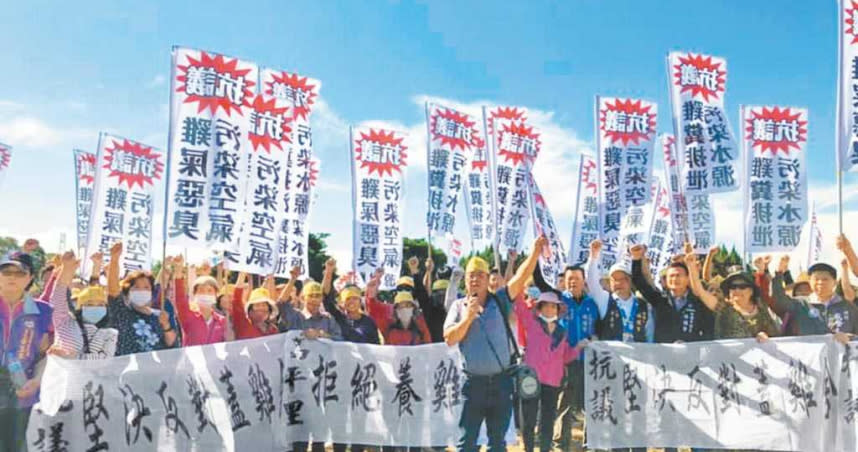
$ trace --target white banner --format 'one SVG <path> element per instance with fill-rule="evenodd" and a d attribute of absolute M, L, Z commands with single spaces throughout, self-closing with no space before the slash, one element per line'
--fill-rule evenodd
<path fill-rule="evenodd" d="M 670 196 L 670 207 L 672 223 L 672 230 L 674 247 L 681 247 L 689 232 L 688 204 L 682 189 L 683 187 L 681 173 L 682 163 L 678 158 L 674 136 L 670 134 L 662 134 L 660 137 L 661 147 L 663 152 L 665 179 Z"/>
<path fill-rule="evenodd" d="M 144 144 L 105 133 L 100 133 L 96 160 L 92 207 L 85 256 L 100 252 L 104 253 L 105 260 L 109 259 L 109 249 L 114 242 L 123 241 L 124 247 L 120 264 L 120 275 L 133 270 L 151 270 L 154 195 L 162 189 L 162 179 L 164 168 L 164 157 L 162 151 Z M 89 274 L 91 263 L 88 259 L 83 259 L 84 274 Z"/>
<path fill-rule="evenodd" d="M 526 110 L 515 107 L 497 107 L 489 111 L 487 120 L 496 166 L 495 187 L 498 249 L 501 256 L 506 256 L 510 250 L 522 251 L 524 234 L 530 213 L 528 188 L 531 169 L 539 153 L 541 144 L 540 135 L 527 123 Z"/>
<path fill-rule="evenodd" d="M 533 176 L 530 176 L 530 188 L 534 236 L 545 235 L 548 241 L 548 248 L 539 258 L 539 264 L 544 280 L 554 288 L 557 283 L 558 275 L 563 271 L 566 261 L 566 253 L 558 229 L 548 208 L 545 200 Z"/>
<path fill-rule="evenodd" d="M 808 245 L 808 259 L 806 263 L 808 267 L 820 261 L 822 252 L 823 235 L 819 226 L 816 211 L 815 202 L 812 209 L 811 217 L 809 238 Z"/>
<path fill-rule="evenodd" d="M 65 360 L 50 356 L 43 380 L 40 404 L 35 406 L 29 424 L 27 441 L 31 451 L 50 444 L 62 444 L 68 452 L 92 450 L 251 450 L 259 452 L 291 449 L 291 443 L 306 440 L 358 444 L 425 447 L 456 444 L 463 397 L 461 392 L 465 377 L 458 348 L 441 344 L 401 347 L 371 345 L 303 339 L 298 331 L 264 338 L 140 354 L 93 361 Z"/>
<path fill-rule="evenodd" d="M 671 52 L 668 57 L 668 73 L 675 129 L 680 154 L 685 162 L 682 173 L 687 197 L 695 194 L 718 193 L 738 190 L 740 184 L 738 165 L 740 161 L 738 150 L 724 107 L 727 77 L 727 64 L 725 59 L 707 55 L 682 52 Z"/>
<path fill-rule="evenodd" d="M 313 155 L 312 132 L 310 117 L 322 84 L 317 80 L 292 73 L 264 68 L 260 73 L 262 93 L 287 103 L 291 116 L 291 141 L 283 144 L 287 155 L 284 165 L 284 177 L 282 181 L 284 216 L 278 230 L 277 251 L 273 272 L 277 276 L 288 277 L 292 267 L 297 266 L 301 268 L 302 279 L 308 277 L 309 219 L 313 204 L 312 189 L 320 171 L 319 162 Z"/>
<path fill-rule="evenodd" d="M 624 99 L 596 96 L 597 141 L 600 206 L 600 229 L 603 248 L 601 255 L 601 267 L 606 270 L 619 259 L 621 254 L 619 241 L 622 220 L 627 214 L 627 208 L 634 206 L 644 206 L 651 198 L 650 184 L 652 163 L 652 150 L 656 135 L 657 107 L 654 103 L 637 99 Z"/>
<path fill-rule="evenodd" d="M 237 179 L 246 179 L 246 195 L 244 202 L 243 214 L 238 223 L 238 250 L 228 254 L 230 270 L 262 275 L 273 273 L 278 256 L 279 244 L 278 240 L 286 214 L 289 191 L 284 187 L 293 185 L 293 158 L 289 144 L 292 140 L 292 113 L 286 101 L 263 95 L 255 95 L 250 98 L 250 104 L 246 111 L 249 125 L 242 148 L 251 151 L 244 156 L 247 162 L 246 175 Z"/>
<path fill-rule="evenodd" d="M 600 233 L 599 206 L 599 185 L 598 164 L 596 158 L 582 153 L 580 157 L 577 184 L 577 194 L 575 204 L 575 214 L 568 258 L 568 264 L 572 265 L 583 264 L 588 260 L 590 243 L 599 238 Z"/>
<path fill-rule="evenodd" d="M 0 143 L 0 186 L 5 178 L 6 174 L 9 170 L 9 166 L 11 161 L 12 151 L 12 147 L 2 143 Z"/>
<path fill-rule="evenodd" d="M 496 239 L 495 214 L 496 205 L 495 192 L 495 164 L 489 142 L 482 138 L 487 127 L 487 122 L 485 109 L 483 109 L 483 125 L 480 134 L 481 146 L 473 147 L 467 155 L 465 199 L 470 232 L 469 233 L 471 250 L 479 251 L 493 245 Z"/>
<path fill-rule="evenodd" d="M 75 190 L 77 251 L 87 247 L 87 241 L 93 197 L 93 188 L 95 176 L 96 155 L 80 150 L 73 150 L 75 170 Z"/>
<path fill-rule="evenodd" d="M 454 229 L 459 198 L 466 183 L 466 174 L 469 158 L 474 158 L 475 153 L 482 152 L 483 143 L 477 125 L 477 120 L 466 114 L 450 108 L 427 102 L 426 107 L 427 143 L 427 173 L 428 187 L 427 202 L 428 206 L 426 222 L 431 243 L 447 252 L 450 248 Z M 482 181 L 476 179 L 477 194 L 481 195 L 480 187 Z M 479 211 L 478 221 L 482 221 L 484 215 Z"/>
<path fill-rule="evenodd" d="M 808 216 L 806 153 L 808 114 L 805 108 L 745 106 L 739 110 L 744 130 L 743 149 L 748 182 L 744 188 L 745 230 L 747 246 L 746 253 L 792 251 L 798 246 L 802 230 Z"/>
<path fill-rule="evenodd" d="M 753 339 L 690 343 L 678 345 L 608 342 L 595 342 L 588 351 L 585 373 L 586 427 L 589 447 L 602 449 L 626 447 L 690 447 L 694 448 L 784 451 L 835 451 L 856 450 L 856 417 L 858 401 L 853 390 L 856 385 L 856 344 L 850 344 L 847 350 L 827 335 L 776 339 L 761 345 Z"/>
<path fill-rule="evenodd" d="M 694 253 L 701 254 L 706 254 L 716 243 L 715 215 L 711 203 L 710 196 L 705 194 L 694 194 L 687 197 L 688 206 L 689 230 L 689 239 L 693 247 Z"/>
<path fill-rule="evenodd" d="M 629 206 L 625 211 L 621 224 L 618 242 L 620 244 L 617 251 L 617 261 L 621 260 L 631 267 L 631 257 L 628 251 L 630 247 L 636 244 L 642 244 L 647 245 L 649 242 L 649 235 L 652 225 L 655 199 L 658 192 L 657 180 L 654 180 L 651 189 L 651 201 L 644 205 L 638 206 Z"/>
<path fill-rule="evenodd" d="M 353 186 L 353 267 L 366 281 L 377 268 L 384 267 L 384 275 L 381 282 L 381 290 L 394 289 L 401 270 L 402 256 L 402 221 L 404 198 L 404 171 L 407 167 L 407 148 L 404 144 L 406 134 L 396 131 L 365 127 L 350 129 L 350 156 Z"/>
<path fill-rule="evenodd" d="M 659 281 L 659 273 L 669 265 L 673 252 L 673 237 L 671 213 L 671 195 L 660 179 L 657 179 L 657 184 L 658 190 L 654 201 L 654 205 L 648 238 L 647 256 L 649 260 L 650 270 L 654 281 Z"/>
<path fill-rule="evenodd" d="M 248 166 L 251 103 L 257 91 L 258 70 L 255 64 L 217 54 L 185 48 L 174 48 L 172 65 L 168 187 L 166 219 L 166 240 L 177 247 L 206 248 L 216 251 L 236 251 L 238 244 L 239 230 L 245 203 L 246 170 Z"/>
<path fill-rule="evenodd" d="M 858 170 L 858 4 L 850 0 L 838 0 L 838 52 L 837 127 L 836 133 L 837 139 L 836 162 L 839 171 Z"/>

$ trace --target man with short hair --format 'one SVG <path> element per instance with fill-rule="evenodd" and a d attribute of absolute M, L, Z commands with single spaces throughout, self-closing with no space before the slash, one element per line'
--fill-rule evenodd
<path fill-rule="evenodd" d="M 14 252 L 0 263 L 0 366 L 0 451 L 10 451 L 25 450 L 25 434 L 31 408 L 38 400 L 41 377 L 44 369 L 45 352 L 53 342 L 52 309 L 49 303 L 33 299 L 28 292 L 33 283 L 34 275 L 33 261 L 30 255 L 22 252 Z"/>
<path fill-rule="evenodd" d="M 509 424 L 513 406 L 513 380 L 509 372 L 511 358 L 507 319 L 512 310 L 512 300 L 523 292 L 526 280 L 536 267 L 539 255 L 548 241 L 541 235 L 534 242 L 531 254 L 519 268 L 506 287 L 500 287 L 493 294 L 489 289 L 489 264 L 479 257 L 471 258 L 466 267 L 466 289 L 467 297 L 456 300 L 451 306 L 444 326 L 444 340 L 450 346 L 457 345 L 462 353 L 466 378 L 462 388 L 463 406 L 459 423 L 460 435 L 457 450 L 470 452 L 478 450 L 476 442 L 482 423 L 486 424 L 489 451 L 506 450 L 504 436 Z"/>
<path fill-rule="evenodd" d="M 689 290 L 689 275 L 687 266 L 682 262 L 673 262 L 668 266 L 665 279 L 667 290 L 663 292 L 658 291 L 645 276 L 643 270 L 643 261 L 646 250 L 646 246 L 638 244 L 629 249 L 632 259 L 632 282 L 648 303 L 652 305 L 655 315 L 655 342 L 662 343 L 688 342 L 712 340 L 714 336 L 714 315 L 703 303 L 700 299 Z"/>

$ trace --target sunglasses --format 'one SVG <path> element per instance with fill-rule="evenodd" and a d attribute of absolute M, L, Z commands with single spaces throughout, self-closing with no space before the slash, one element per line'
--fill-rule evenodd
<path fill-rule="evenodd" d="M 738 285 L 733 285 L 729 287 L 729 290 L 734 290 L 732 289 L 740 290 L 747 289 L 751 289 L 753 286 L 745 284 L 736 284 Z"/>

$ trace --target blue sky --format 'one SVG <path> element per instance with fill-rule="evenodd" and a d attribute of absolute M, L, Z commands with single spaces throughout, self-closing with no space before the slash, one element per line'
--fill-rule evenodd
<path fill-rule="evenodd" d="M 348 258 L 351 237 L 349 211 L 346 125 L 374 120 L 420 133 L 424 112 L 419 100 L 428 96 L 448 99 L 472 108 L 486 102 L 527 106 L 545 129 L 547 146 L 535 170 L 565 237 L 570 229 L 576 156 L 593 143 L 593 98 L 596 94 L 642 97 L 659 103 L 659 131 L 671 132 L 664 56 L 671 50 L 687 50 L 727 57 L 729 73 L 726 103 L 735 130 L 739 104 L 778 104 L 810 108 L 810 180 L 814 196 L 827 206 L 822 210 L 823 231 L 831 234 L 836 226 L 833 203 L 836 22 L 835 0 L 779 2 L 707 1 L 593 1 L 555 2 L 363 2 L 351 1 L 193 2 L 16 2 L 4 6 L 0 27 L 4 44 L 0 94 L 0 141 L 15 146 L 11 169 L 0 189 L 0 234 L 40 237 L 48 248 L 57 247 L 59 232 L 67 231 L 70 244 L 74 227 L 72 148 L 95 149 L 98 130 L 108 131 L 166 148 L 170 47 L 183 45 L 237 56 L 269 67 L 296 71 L 321 80 L 323 105 L 314 115 L 316 153 L 322 160 L 322 183 L 311 229 L 334 232 L 331 246 L 342 260 Z M 425 171 L 417 167 L 409 175 L 407 236 L 423 235 Z M 739 193 L 717 197 L 719 212 L 740 211 Z M 740 241 L 738 226 L 719 220 L 719 239 Z M 854 174 L 847 177 L 847 195 L 858 191 Z M 858 196 L 846 206 L 854 220 Z M 412 157 L 422 158 L 426 150 L 416 150 Z"/>

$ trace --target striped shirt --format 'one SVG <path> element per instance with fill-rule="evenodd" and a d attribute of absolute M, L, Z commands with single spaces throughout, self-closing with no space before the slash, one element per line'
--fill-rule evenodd
<path fill-rule="evenodd" d="M 67 352 L 73 353 L 78 359 L 87 360 L 102 359 L 114 356 L 116 351 L 118 332 L 111 328 L 102 328 L 89 324 L 84 324 L 89 344 L 89 353 L 85 353 L 83 336 L 79 325 L 74 315 L 69 308 L 67 287 L 60 282 L 56 282 L 50 300 L 53 310 L 52 319 L 55 331 L 55 345 Z"/>

